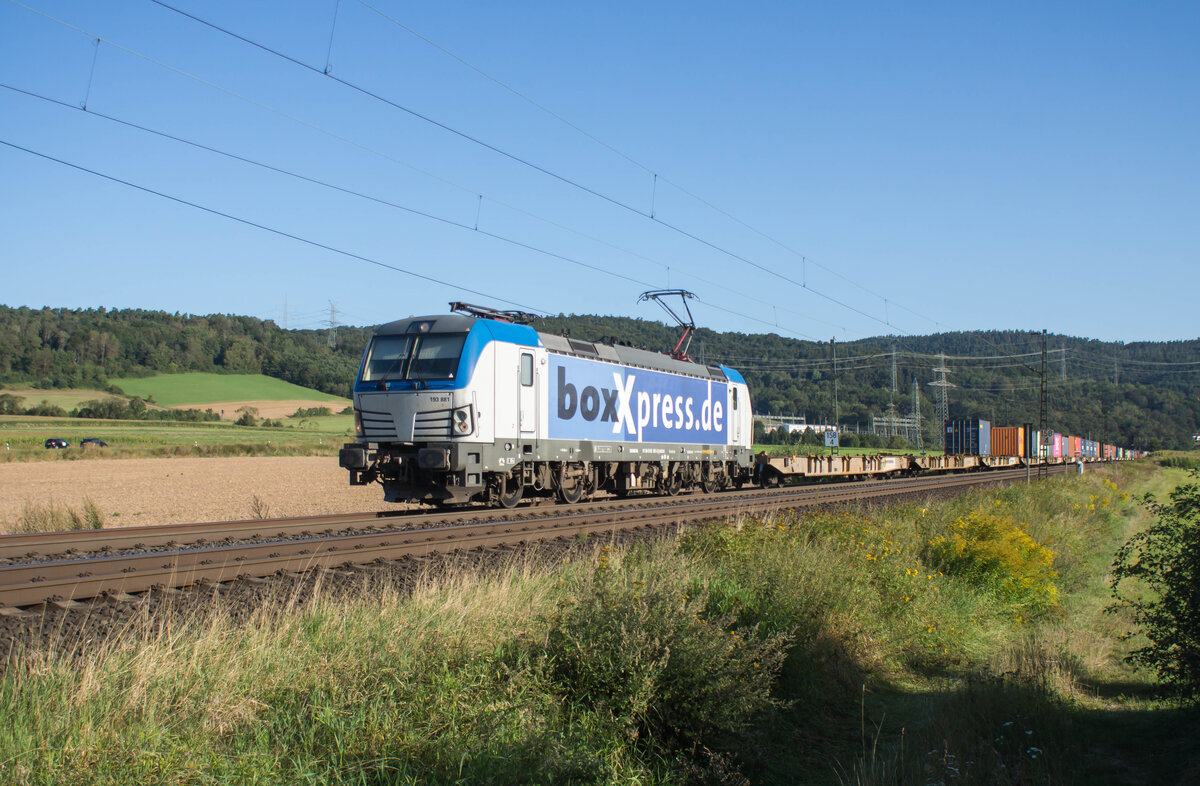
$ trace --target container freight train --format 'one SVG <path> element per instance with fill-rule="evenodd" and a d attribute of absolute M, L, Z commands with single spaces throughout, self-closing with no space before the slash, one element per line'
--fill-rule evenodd
<path fill-rule="evenodd" d="M 987 419 L 951 420 L 945 427 L 945 453 L 952 454 L 1013 457 L 1052 460 L 1103 459 L 1111 460 L 1136 458 L 1144 455 L 1139 451 L 1049 431 L 1043 436 L 1030 425 L 1003 427 L 991 426 Z"/>
<path fill-rule="evenodd" d="M 576 340 L 539 332 L 526 325 L 469 315 L 453 314 L 403 319 L 378 328 L 366 349 L 354 390 L 356 442 L 342 447 L 338 462 L 349 471 L 352 486 L 380 481 L 387 501 L 456 504 L 476 501 L 510 508 L 529 495 L 554 496 L 571 504 L 602 490 L 621 496 L 640 490 L 672 495 L 691 489 L 711 491 L 745 483 L 753 476 L 752 417 L 748 387 L 739 373 L 723 366 L 708 366 L 639 349 Z"/>
<path fill-rule="evenodd" d="M 465 313 L 409 318 L 378 327 L 365 351 L 353 392 L 356 440 L 340 449 L 339 464 L 349 471 L 351 485 L 382 484 L 386 501 L 446 504 L 480 503 L 509 508 L 529 496 L 555 497 L 562 503 L 575 503 L 600 491 L 622 496 L 638 491 L 672 495 L 689 490 L 711 491 L 753 483 L 772 485 L 788 479 L 835 479 L 973 470 L 1021 464 L 1022 458 L 990 456 L 990 441 L 967 427 L 955 438 L 965 440 L 954 455 L 921 458 L 906 456 L 767 457 L 753 455 L 751 401 L 746 383 L 737 371 L 638 349 L 549 335 L 507 319 L 515 315 L 451 303 Z"/>

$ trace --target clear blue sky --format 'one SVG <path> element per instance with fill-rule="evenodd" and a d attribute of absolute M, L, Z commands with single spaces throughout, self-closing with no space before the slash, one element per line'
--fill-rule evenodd
<path fill-rule="evenodd" d="M 442 285 L 224 218 L 0 145 L 0 304 L 254 314 L 299 327 L 320 327 L 334 305 L 339 323 L 374 324 L 413 314 L 443 312 L 449 300 L 558 312 L 663 317 L 636 296 L 650 287 L 693 290 L 698 324 L 717 329 L 825 339 L 957 329 L 1037 329 L 1116 341 L 1196 338 L 1200 269 L 1200 3 L 1119 3 L 427 2 L 328 0 L 240 3 L 178 0 L 178 7 L 313 67 L 297 66 L 146 0 L 0 2 L 0 83 L 70 105 L 66 107 L 0 88 L 0 140 L 376 262 L 442 280 Z M 444 219 L 435 220 L 223 157 L 106 120 L 100 113 Z M 508 154 L 503 155 L 357 91 L 356 86 Z"/>

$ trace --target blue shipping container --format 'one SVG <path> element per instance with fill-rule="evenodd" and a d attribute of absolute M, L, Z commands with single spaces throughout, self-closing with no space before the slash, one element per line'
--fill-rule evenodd
<path fill-rule="evenodd" d="M 946 454 L 963 455 L 978 455 L 987 456 L 991 454 L 990 445 L 990 422 L 982 419 L 965 419 L 946 422 L 945 449 Z"/>

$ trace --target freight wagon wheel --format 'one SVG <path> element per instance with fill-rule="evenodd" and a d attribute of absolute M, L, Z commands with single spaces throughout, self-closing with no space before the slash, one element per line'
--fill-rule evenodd
<path fill-rule="evenodd" d="M 664 479 L 662 487 L 663 492 L 669 496 L 676 496 L 682 491 L 682 480 L 678 472 L 673 472 Z"/>

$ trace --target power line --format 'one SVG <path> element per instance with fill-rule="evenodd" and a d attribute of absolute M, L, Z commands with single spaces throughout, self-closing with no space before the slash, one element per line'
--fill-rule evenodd
<path fill-rule="evenodd" d="M 1146 361 L 1130 359 L 1116 356 L 1106 356 L 1085 352 L 1076 352 L 1079 357 L 1087 358 L 1105 362 L 1119 361 L 1124 364 L 1149 365 L 1156 366 L 1200 366 L 1200 360 L 1194 361 Z"/>
<path fill-rule="evenodd" d="M 277 109 L 268 105 L 102 37 L 13 0 L 8 1 L 55 23 L 153 64 L 320 133 L 455 188 L 544 223 L 670 270 L 666 263 L 637 253 L 501 200 L 479 194 L 467 187 Z M 99 117 L 153 134 L 287 175 L 299 178 L 388 206 L 489 235 L 488 231 L 480 230 L 477 223 L 472 226 L 310 178 L 127 121 L 13 86 L 3 85 L 12 91 Z M 727 282 L 719 283 L 687 271 L 689 277 L 720 288 L 731 293 L 816 322 L 841 327 L 837 325 L 785 307 L 779 307 L 761 299 L 729 288 Z M 727 313 L 783 329 L 790 333 L 816 341 L 815 337 L 800 331 L 746 315 L 729 309 L 719 309 Z M 644 287 L 655 285 L 626 277 L 630 281 Z M 507 242 L 513 242 L 503 236 L 490 235 Z M 297 62 L 284 55 L 279 55 L 292 62 Z M 606 269 L 593 268 L 607 273 Z"/>
<path fill-rule="evenodd" d="M 562 116 L 520 91 L 413 29 L 364 0 L 357 0 L 361 5 L 401 29 L 451 58 L 580 134 L 654 177 L 656 183 L 660 180 L 693 199 L 801 259 L 804 264 L 811 263 L 835 276 L 888 303 L 889 299 L 873 291 L 835 269 L 822 264 L 803 254 L 769 234 L 741 219 L 662 175 L 655 170 Z M 909 313 L 935 324 L 935 320 L 893 301 L 892 304 Z M 891 327 L 889 319 L 884 322 Z M 652 211 L 651 217 L 657 220 Z M 806 281 L 802 286 L 807 287 Z"/>
<path fill-rule="evenodd" d="M 654 216 L 588 187 L 579 182 L 563 176 L 521 157 L 510 153 L 377 94 L 346 80 L 341 79 L 328 73 L 328 57 L 325 72 L 298 59 L 172 6 L 160 0 L 150 0 L 156 4 L 193 21 L 309 71 L 326 77 L 346 87 L 431 124 L 446 131 L 512 160 L 631 212 L 642 217 L 648 218 L 682 235 L 771 275 L 793 284 L 846 309 L 891 328 L 907 333 L 891 323 L 889 319 L 881 319 L 827 294 L 808 286 L 806 281 L 800 282 L 761 265 L 672 224 L 658 220 Z M 53 21 L 92 37 L 98 41 L 103 40 L 78 28 L 13 0 L 8 1 Z M 122 47 L 118 47 L 175 72 L 190 76 L 180 70 Z M 237 94 L 203 80 L 198 80 L 232 95 Z M 849 278 L 845 279 L 869 292 L 871 292 Z M 765 324 L 771 324 L 759 318 L 753 320 Z M 985 342 L 995 346 L 990 340 L 984 338 Z M 889 301 L 884 297 L 885 307 Z M 905 310 L 921 316 L 910 309 Z M 801 257 L 806 263 L 808 258 Z"/>
<path fill-rule="evenodd" d="M 652 287 L 652 283 L 621 274 L 609 268 L 594 265 L 511 238 L 404 205 L 396 203 L 232 153 L 92 110 L 86 110 L 61 101 L 5 84 L 0 83 L 0 87 L 63 107 L 91 115 L 122 125 L 273 172 L 402 211 L 459 229 L 473 232 L 508 244 L 632 283 L 642 287 Z M 713 303 L 707 303 L 709 307 L 740 318 L 771 325 L 771 323 Z M 808 338 L 812 337 L 799 331 L 773 323 L 776 328 Z"/>
<path fill-rule="evenodd" d="M 521 309 L 548 315 L 550 312 L 451 282 L 415 272 L 368 257 L 246 219 L 140 185 L 46 154 L 0 139 L 0 144 L 61 165 L 83 172 L 165 199 L 283 237 L 419 279 L 515 306 Z"/>
<path fill-rule="evenodd" d="M 886 326 L 912 335 L 888 322 L 807 285 L 775 271 L 673 224 L 659 220 L 649 213 L 508 151 L 365 88 L 308 64 L 299 59 L 159 0 L 149 1 L 193 21 L 313 73 L 323 76 L 343 86 L 490 151 L 567 185 L 641 217 L 646 218 L 698 243 L 810 292 L 826 300 Z"/>

